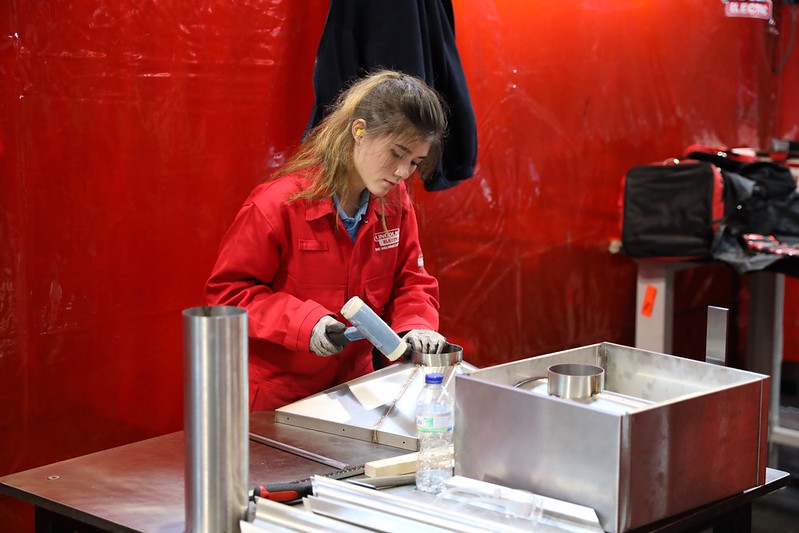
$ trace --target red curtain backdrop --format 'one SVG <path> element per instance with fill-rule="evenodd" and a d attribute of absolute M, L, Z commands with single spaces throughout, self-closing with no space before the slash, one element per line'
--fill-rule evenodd
<path fill-rule="evenodd" d="M 303 131 L 312 102 L 311 69 L 329 3 L 323 0 L 74 1 L 9 0 L 0 7 L 0 473 L 6 474 L 182 429 L 182 309 L 203 304 L 203 289 L 222 235 L 249 191 L 292 152 Z M 431 194 L 414 185 L 427 267 L 441 279 L 443 333 L 465 347 L 465 359 L 480 367 L 601 341 L 634 343 L 635 266 L 627 257 L 609 252 L 609 242 L 617 236 L 620 178 L 629 167 L 678 155 L 689 144 L 766 147 L 773 136 L 799 138 L 799 44 L 781 72 L 773 72 L 788 44 L 787 5 L 779 10 L 774 33 L 766 21 L 724 18 L 722 3 L 693 0 L 552 2 L 455 0 L 456 35 L 478 122 L 480 149 L 476 176 L 452 189 Z M 747 284 L 722 267 L 710 267 L 679 275 L 675 353 L 694 357 L 702 355 L 706 305 L 745 306 Z M 32 507 L 0 496 L 0 530 L 32 532 Z M 789 279 L 786 292 L 786 357 L 799 356 L 797 280 Z"/>
<path fill-rule="evenodd" d="M 799 140 L 799 5 L 784 5 L 777 12 L 778 27 L 780 36 L 774 54 L 773 69 L 775 73 L 777 97 L 775 138 Z M 785 290 L 784 353 L 785 360 L 799 361 L 799 298 L 799 279 L 786 277 Z M 799 161 L 794 161 L 796 171 L 799 172 Z"/>

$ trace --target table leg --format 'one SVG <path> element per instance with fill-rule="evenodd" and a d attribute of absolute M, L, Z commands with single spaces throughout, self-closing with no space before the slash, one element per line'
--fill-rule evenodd
<path fill-rule="evenodd" d="M 775 465 L 777 461 L 776 448 L 773 444 L 773 433 L 780 428 L 779 420 L 781 371 L 783 340 L 784 274 L 760 271 L 749 274 L 749 294 L 750 300 L 748 316 L 747 351 L 747 369 L 771 376 L 769 412 L 769 439 L 770 445 L 768 464 Z"/>
<path fill-rule="evenodd" d="M 674 270 L 668 262 L 643 260 L 638 262 L 637 280 L 635 344 L 637 348 L 668 354 L 672 354 L 673 287 L 674 281 Z"/>

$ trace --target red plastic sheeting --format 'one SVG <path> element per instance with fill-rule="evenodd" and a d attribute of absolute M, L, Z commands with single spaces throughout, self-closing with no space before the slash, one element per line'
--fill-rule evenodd
<path fill-rule="evenodd" d="M 770 36 L 763 21 L 725 19 L 720 5 L 679 2 L 660 5 L 644 2 L 596 2 L 533 8 L 527 3 L 501 2 L 463 5 L 458 14 L 457 35 L 478 119 L 481 146 L 478 177 L 444 197 L 423 198 L 423 226 L 429 236 L 426 257 L 443 281 L 444 331 L 465 343 L 467 358 L 478 364 L 489 364 L 602 340 L 632 343 L 634 318 L 634 268 L 629 260 L 608 254 L 608 242 L 617 228 L 616 206 L 620 177 L 628 167 L 680 154 L 688 143 L 699 140 L 758 146 L 769 134 L 765 118 L 771 110 Z M 701 286 L 699 295 L 707 295 L 712 283 Z"/>
<path fill-rule="evenodd" d="M 783 5 L 778 17 L 781 38 L 775 50 L 774 69 L 777 70 L 778 90 L 775 138 L 799 140 L 799 5 Z M 799 312 L 799 278 L 786 278 L 785 282 L 784 335 L 783 351 L 785 360 L 795 361 L 799 362 Z M 799 172 L 799 161 L 792 161 L 794 166 Z M 791 46 L 791 36 L 793 32 L 793 42 Z"/>
<path fill-rule="evenodd" d="M 328 4 L 324 1 L 59 2 L 11 0 L 0 11 L 0 338 L 0 476 L 182 428 L 182 309 L 203 303 L 202 291 L 221 237 L 247 193 L 294 148 L 303 130 L 312 99 L 311 71 Z M 690 143 L 764 146 L 773 133 L 776 100 L 781 135 L 798 135 L 796 58 L 783 70 L 782 98 L 775 98 L 777 78 L 770 72 L 776 40 L 764 21 L 724 18 L 721 2 L 584 1 L 579 2 L 455 1 L 456 34 L 478 121 L 480 150 L 476 176 L 451 190 L 431 194 L 414 185 L 427 264 L 442 286 L 442 332 L 465 347 L 465 359 L 482 366 L 600 341 L 633 342 L 635 271 L 631 260 L 608 252 L 608 241 L 616 235 L 619 180 L 628 167 L 678 154 Z M 711 273 L 684 282 L 687 297 L 676 300 L 682 317 L 738 298 L 728 275 Z M 18 505 L 0 497 L 0 530 L 30 528 L 30 515 L 18 517 Z M 788 329 L 785 344 L 797 342 Z"/>
<path fill-rule="evenodd" d="M 324 23 L 326 2 L 232 1 L 179 2 L 3 2 L 0 11 L 0 140 L 4 148 L 0 168 L 0 375 L 0 475 L 182 429 L 182 309 L 204 303 L 204 287 L 222 234 L 248 191 L 274 166 L 280 163 L 302 134 L 312 95 L 311 74 L 317 39 Z M 21 531 L 30 520 L 0 496 L 0 531 Z"/>

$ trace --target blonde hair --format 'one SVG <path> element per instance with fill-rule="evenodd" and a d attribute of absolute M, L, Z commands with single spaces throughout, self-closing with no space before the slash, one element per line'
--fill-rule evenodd
<path fill-rule="evenodd" d="M 340 95 L 327 115 L 316 127 L 311 130 L 293 157 L 275 174 L 274 178 L 297 172 L 306 172 L 312 180 L 311 187 L 291 197 L 289 200 L 331 197 L 334 193 L 343 198 L 350 192 L 350 177 L 355 170 L 353 161 L 354 141 L 351 131 L 352 122 L 362 118 L 366 123 L 370 136 L 394 136 L 431 142 L 430 152 L 419 167 L 419 173 L 423 180 L 428 178 L 437 167 L 441 154 L 441 143 L 446 127 L 446 114 L 442 100 L 435 91 L 418 78 L 395 71 L 383 70 L 371 74 L 359 80 Z"/>

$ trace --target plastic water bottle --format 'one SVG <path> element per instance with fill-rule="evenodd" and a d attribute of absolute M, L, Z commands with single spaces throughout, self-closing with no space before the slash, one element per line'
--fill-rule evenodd
<path fill-rule="evenodd" d="M 421 491 L 436 494 L 442 491 L 444 487 L 443 483 L 453 475 L 453 456 L 451 447 L 453 440 L 454 416 L 454 401 L 443 386 L 443 375 L 439 373 L 430 373 L 425 376 L 425 386 L 417 399 L 416 410 L 416 420 L 420 447 L 417 461 L 416 480 L 417 489 Z"/>

